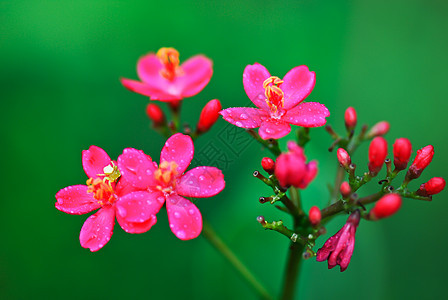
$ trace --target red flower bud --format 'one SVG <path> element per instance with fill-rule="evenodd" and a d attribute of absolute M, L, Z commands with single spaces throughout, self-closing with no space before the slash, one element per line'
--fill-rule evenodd
<path fill-rule="evenodd" d="M 337 151 L 337 157 L 339 162 L 341 166 L 347 169 L 351 163 L 351 159 L 350 156 L 347 151 L 342 148 L 339 148 Z"/>
<path fill-rule="evenodd" d="M 316 206 L 314 206 L 310 208 L 309 213 L 309 217 L 310 223 L 314 226 L 320 223 L 321 219 L 321 210 Z"/>
<path fill-rule="evenodd" d="M 346 181 L 345 181 L 341 184 L 340 188 L 340 192 L 343 197 L 346 198 L 351 194 L 351 188 L 348 182 Z"/>
<path fill-rule="evenodd" d="M 402 199 L 401 198 L 398 194 L 395 194 L 391 193 L 393 194 L 388 194 L 384 196 L 375 204 L 374 208 L 370 211 L 369 216 L 373 219 L 375 220 L 380 219 L 391 216 L 392 215 L 396 213 L 400 208 L 402 203 Z"/>
<path fill-rule="evenodd" d="M 428 145 L 428 146 L 418 150 L 415 158 L 411 166 L 410 167 L 406 176 L 409 179 L 415 179 L 419 177 L 423 171 L 431 162 L 433 158 L 434 153 L 434 149 L 432 145 Z"/>
<path fill-rule="evenodd" d="M 386 140 L 382 137 L 375 137 L 370 144 L 369 149 L 369 162 L 368 167 L 370 171 L 374 176 L 381 170 L 382 166 L 383 165 L 387 155 L 387 144 Z"/>
<path fill-rule="evenodd" d="M 213 125 L 217 120 L 219 116 L 219 111 L 221 111 L 222 107 L 220 101 L 216 99 L 209 101 L 204 107 L 200 115 L 200 117 L 197 126 L 197 131 L 202 133 L 208 131 Z"/>
<path fill-rule="evenodd" d="M 290 141 L 288 144 L 288 153 L 282 153 L 277 159 L 275 165 L 275 175 L 282 187 L 286 187 L 293 186 L 302 189 L 306 188 L 310 182 L 314 179 L 317 174 L 317 162 L 313 161 L 306 163 L 306 158 L 304 154 L 303 149 L 294 142 Z"/>
<path fill-rule="evenodd" d="M 370 130 L 367 135 L 368 138 L 385 135 L 389 130 L 390 128 L 390 124 L 386 121 L 381 121 L 374 125 Z"/>
<path fill-rule="evenodd" d="M 160 107 L 156 104 L 151 104 L 153 103 L 149 104 L 148 104 L 146 108 L 146 112 L 150 120 L 151 120 L 154 122 L 154 126 L 159 126 L 165 123 L 165 116 L 163 112 Z"/>
<path fill-rule="evenodd" d="M 271 158 L 265 157 L 264 157 L 261 162 L 262 167 L 267 173 L 272 174 L 274 173 L 275 169 L 275 163 Z"/>
<path fill-rule="evenodd" d="M 394 163 L 396 170 L 402 170 L 406 168 L 410 158 L 412 151 L 412 147 L 411 143 L 408 139 L 404 138 L 400 138 L 395 141 L 395 142 L 393 146 L 394 159 Z"/>
<path fill-rule="evenodd" d="M 348 107 L 345 112 L 345 125 L 348 131 L 349 130 L 353 130 L 357 123 L 357 117 L 356 110 L 352 107 Z"/>
<path fill-rule="evenodd" d="M 443 178 L 439 177 L 433 177 L 435 178 L 431 178 L 427 183 L 422 184 L 417 192 L 418 195 L 424 196 L 428 196 L 440 193 L 444 188 L 446 184 L 445 180 Z"/>

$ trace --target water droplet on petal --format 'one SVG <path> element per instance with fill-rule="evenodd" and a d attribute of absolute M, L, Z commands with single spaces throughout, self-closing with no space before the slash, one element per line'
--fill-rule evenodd
<path fill-rule="evenodd" d="M 238 121 L 234 123 L 236 124 L 235 125 L 239 127 L 242 127 L 244 125 L 240 122 Z"/>
<path fill-rule="evenodd" d="M 174 215 L 176 218 L 180 218 L 181 216 L 179 212 L 175 212 Z"/>
<path fill-rule="evenodd" d="M 180 230 L 176 232 L 176 235 L 177 237 L 182 239 L 186 237 L 186 235 L 184 231 L 182 230 Z"/>

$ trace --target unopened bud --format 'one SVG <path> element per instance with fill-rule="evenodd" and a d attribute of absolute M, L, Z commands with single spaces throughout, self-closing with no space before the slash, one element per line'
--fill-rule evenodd
<path fill-rule="evenodd" d="M 204 107 L 200 115 L 199 122 L 198 120 L 197 128 L 198 132 L 203 133 L 208 131 L 214 124 L 217 120 L 219 116 L 219 111 L 221 111 L 222 107 L 220 101 L 216 99 L 209 101 Z"/>
<path fill-rule="evenodd" d="M 257 219 L 258 222 L 263 225 L 266 223 L 264 216 L 258 216 Z"/>
<path fill-rule="evenodd" d="M 156 127 L 164 124 L 165 122 L 165 116 L 162 110 L 157 104 L 151 104 L 148 104 L 146 108 L 146 112 L 150 120 L 152 120 L 154 124 Z"/>
<path fill-rule="evenodd" d="M 321 219 L 321 211 L 317 206 L 313 206 L 309 211 L 309 217 L 310 223 L 314 226 L 320 223 Z"/>
<path fill-rule="evenodd" d="M 382 137 L 375 137 L 370 144 L 368 158 L 369 156 L 369 162 L 368 167 L 373 176 L 375 176 L 381 169 L 385 159 L 386 159 L 387 153 L 387 144 L 386 140 Z"/>
<path fill-rule="evenodd" d="M 424 196 L 428 196 L 437 194 L 441 192 L 444 188 L 446 184 L 445 180 L 443 178 L 439 177 L 436 177 L 432 178 L 427 182 L 421 185 L 418 191 L 417 192 L 418 195 Z"/>
<path fill-rule="evenodd" d="M 346 197 L 350 196 L 351 192 L 351 188 L 348 182 L 346 181 L 345 181 L 341 184 L 340 188 L 340 192 L 343 197 L 344 198 L 348 198 Z"/>
<path fill-rule="evenodd" d="M 356 110 L 352 107 L 348 107 L 345 112 L 345 125 L 347 129 L 347 130 L 351 131 L 350 130 L 354 129 L 357 123 L 357 117 Z"/>
<path fill-rule="evenodd" d="M 411 143 L 408 139 L 404 138 L 398 138 L 393 145 L 394 161 L 394 163 L 396 170 L 402 170 L 406 168 L 410 158 L 412 151 L 412 147 Z"/>
<path fill-rule="evenodd" d="M 337 157 L 340 164 L 340 165 L 346 169 L 348 168 L 351 163 L 351 158 L 347 151 L 345 149 L 341 148 L 340 147 L 337 151 Z"/>
<path fill-rule="evenodd" d="M 406 176 L 409 179 L 415 179 L 419 177 L 423 171 L 431 162 L 433 158 L 434 153 L 434 149 L 432 145 L 429 145 L 421 149 L 417 150 L 417 154 L 411 166 L 410 167 Z"/>
<path fill-rule="evenodd" d="M 374 207 L 370 212 L 369 215 L 371 219 L 375 220 L 385 218 L 390 216 L 396 213 L 400 208 L 401 207 L 402 201 L 401 197 L 397 194 L 392 193 L 384 196 L 379 200 L 376 203 Z"/>
<path fill-rule="evenodd" d="M 371 138 L 384 135 L 389 131 L 390 127 L 390 126 L 389 122 L 385 121 L 380 121 L 382 122 L 379 122 L 372 127 L 367 134 L 367 138 Z"/>
<path fill-rule="evenodd" d="M 275 163 L 271 158 L 265 157 L 264 157 L 261 162 L 262 167 L 267 173 L 272 174 L 274 173 L 275 169 Z"/>

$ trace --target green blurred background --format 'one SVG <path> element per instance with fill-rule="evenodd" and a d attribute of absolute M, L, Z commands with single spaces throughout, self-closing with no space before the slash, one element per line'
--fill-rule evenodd
<path fill-rule="evenodd" d="M 448 123 L 446 94 L 448 61 L 448 6 L 446 1 L 251 1 L 218 2 L 142 1 L 0 1 L 1 150 L 2 166 L 0 213 L 0 299 L 101 299 L 132 298 L 257 299 L 245 283 L 202 237 L 186 242 L 178 240 L 169 230 L 165 211 L 160 212 L 157 225 L 143 235 L 127 235 L 117 224 L 111 241 L 96 254 L 80 247 L 78 237 L 80 228 L 87 216 L 70 216 L 54 209 L 55 193 L 65 186 L 84 183 L 86 178 L 81 165 L 81 151 L 94 144 L 103 148 L 115 159 L 126 146 L 142 149 L 157 160 L 164 140 L 151 129 L 144 111 L 148 98 L 124 90 L 119 81 L 120 76 L 136 79 L 135 63 L 142 54 L 170 45 L 180 51 L 182 60 L 201 52 L 214 60 L 214 74 L 210 83 L 199 95 L 184 101 L 183 120 L 195 124 L 202 106 L 210 99 L 219 98 L 224 107 L 247 105 L 248 101 L 242 86 L 242 73 L 245 65 L 260 62 L 280 78 L 294 66 L 305 64 L 317 73 L 316 87 L 307 100 L 323 102 L 332 112 L 328 122 L 342 132 L 344 110 L 351 105 L 357 109 L 360 123 L 373 124 L 380 120 L 390 120 L 391 128 L 387 138 L 391 144 L 398 136 L 411 139 L 415 150 L 429 144 L 434 144 L 436 153 L 432 164 L 412 188 L 434 176 L 446 176 L 448 144 L 446 131 Z M 407 199 L 400 212 L 392 218 L 375 223 L 362 222 L 358 230 L 355 252 L 348 270 L 342 273 L 312 259 L 304 263 L 298 299 L 359 299 L 438 298 L 446 295 L 447 245 L 446 223 L 447 194 L 444 190 L 431 204 Z M 257 198 L 270 192 L 250 175 L 267 152 L 253 142 L 236 152 L 237 144 L 220 139 L 227 123 L 220 119 L 209 135 L 198 140 L 195 147 L 197 154 L 213 142 L 230 162 L 223 167 L 227 184 L 225 191 L 214 198 L 200 200 L 197 204 L 203 214 L 274 294 L 279 292 L 288 242 L 283 236 L 262 230 L 255 218 L 262 213 L 268 220 L 284 218 L 273 207 L 258 204 Z M 305 207 L 324 205 L 329 197 L 325 185 L 334 180 L 336 155 L 326 150 L 331 142 L 323 128 L 312 130 L 313 142 L 307 148 L 308 159 L 319 159 L 320 172 L 316 180 L 303 193 Z M 363 145 L 354 159 L 361 171 L 366 169 L 367 145 Z M 332 235 L 346 220 L 340 216 L 327 229 Z M 373 181 L 365 193 L 376 191 Z"/>

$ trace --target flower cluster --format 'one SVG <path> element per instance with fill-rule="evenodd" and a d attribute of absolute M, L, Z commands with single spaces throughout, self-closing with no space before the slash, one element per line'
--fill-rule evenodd
<path fill-rule="evenodd" d="M 415 192 L 408 189 L 410 181 L 418 179 L 434 158 L 434 148 L 431 144 L 418 150 L 412 164 L 407 168 L 412 155 L 412 143 L 406 138 L 398 138 L 393 145 L 393 160 L 389 157 L 388 144 L 384 137 L 391 125 L 385 121 L 378 122 L 369 130 L 366 124 L 357 132 L 358 116 L 355 108 L 349 107 L 344 113 L 345 133 L 340 136 L 330 125 L 325 128 L 333 140 L 328 150 L 337 149 L 335 157 L 339 163 L 334 186 L 330 187 L 330 198 L 327 206 L 320 208 L 310 201 L 310 210 L 305 212 L 300 192 L 315 181 L 318 171 L 317 160 L 306 161 L 305 148 L 310 140 L 310 128 L 324 126 L 330 114 L 326 106 L 317 102 L 303 102 L 311 93 L 315 84 L 315 73 L 303 65 L 292 68 L 282 79 L 271 75 L 265 67 L 257 63 L 246 66 L 243 75 L 243 83 L 246 94 L 256 107 L 236 107 L 223 109 L 220 100 L 210 100 L 202 109 L 195 130 L 188 124 L 180 127 L 180 116 L 182 99 L 196 95 L 208 84 L 213 73 L 211 60 L 202 55 L 196 55 L 180 65 L 179 52 L 173 48 L 161 48 L 158 52 L 142 56 L 137 65 L 138 81 L 123 78 L 121 82 L 128 89 L 151 99 L 145 110 L 155 130 L 167 138 L 161 152 L 159 165 L 141 150 L 126 147 L 115 162 L 100 147 L 92 146 L 82 153 L 82 164 L 88 178 L 85 185 L 75 185 L 61 189 L 56 195 L 56 209 L 69 214 L 85 214 L 98 210 L 87 219 L 81 229 L 80 240 L 82 247 L 95 251 L 101 249 L 111 238 L 116 219 L 121 228 L 128 233 L 145 233 L 156 224 L 159 211 L 166 206 L 171 231 L 181 240 L 195 239 L 203 229 L 202 215 L 190 198 L 214 197 L 224 189 L 225 183 L 222 171 L 214 167 L 200 166 L 187 171 L 194 154 L 193 140 L 208 132 L 221 116 L 228 122 L 247 131 L 249 135 L 271 152 L 273 157 L 262 157 L 261 166 L 267 176 L 256 170 L 253 175 L 273 190 L 271 195 L 258 197 L 259 202 L 272 204 L 292 218 L 291 227 L 281 220 L 269 222 L 262 215 L 256 218 L 264 229 L 280 233 L 288 238 L 291 244 L 288 264 L 296 264 L 302 258 L 316 257 L 318 262 L 327 261 L 330 269 L 338 265 L 343 272 L 349 266 L 355 245 L 355 235 L 361 220 L 376 221 L 393 215 L 401 208 L 404 198 L 428 201 L 445 188 L 445 180 L 437 176 L 424 183 Z M 218 237 L 209 239 L 236 267 L 265 299 L 269 297 L 261 284 L 254 284 L 254 278 Z M 314 251 L 317 239 L 326 233 L 325 224 L 342 212 L 349 215 L 345 225 L 324 243 L 320 250 Z M 363 142 L 370 142 L 364 172 L 357 176 L 357 166 L 352 159 L 353 154 Z M 292 298 L 297 267 L 288 265 L 286 275 L 293 279 L 285 281 L 284 299 Z M 360 189 L 379 175 L 380 177 L 377 193 L 361 196 Z M 296 140 L 287 142 L 287 151 L 282 151 L 278 140 L 291 133 L 291 125 L 297 125 Z M 166 102 L 171 115 L 167 116 L 160 106 L 151 101 Z M 393 182 L 403 173 L 403 181 L 398 185 Z M 212 230 L 203 236 L 216 235 Z M 385 164 L 385 175 L 381 176 Z M 373 203 L 371 210 L 366 207 Z"/>
<path fill-rule="evenodd" d="M 142 151 L 131 148 L 124 149 L 116 161 L 111 160 L 103 149 L 93 146 L 83 152 L 82 159 L 84 170 L 88 178 L 86 185 L 70 186 L 60 190 L 56 195 L 56 209 L 69 214 L 84 214 L 99 210 L 88 218 L 81 229 L 80 240 L 82 247 L 95 251 L 101 249 L 111 238 L 116 218 L 122 229 L 129 233 L 145 233 L 157 222 L 156 215 L 165 204 L 171 230 L 180 240 L 189 240 L 197 237 L 202 232 L 202 216 L 196 205 L 186 198 L 200 198 L 211 197 L 221 192 L 225 187 L 222 171 L 214 167 L 199 167 L 186 171 L 193 157 L 194 149 L 192 137 L 177 132 L 177 125 L 172 121 L 168 122 L 163 110 L 157 104 L 149 103 L 146 110 L 148 116 L 153 122 L 154 127 L 164 133 L 168 138 L 161 152 L 159 165 Z M 213 73 L 211 60 L 201 55 L 196 56 L 179 65 L 179 52 L 172 48 L 162 48 L 155 54 L 149 54 L 140 59 L 137 65 L 137 71 L 142 82 L 122 78 L 123 85 L 131 90 L 149 97 L 153 100 L 169 102 L 174 117 L 178 117 L 180 102 L 183 98 L 196 95 L 207 85 Z M 221 105 L 217 99 L 210 101 L 204 108 L 198 122 L 197 131 L 198 135 L 207 132 L 217 120 Z"/>
<path fill-rule="evenodd" d="M 124 149 L 123 153 L 118 157 L 118 163 L 111 160 L 104 150 L 92 145 L 89 150 L 83 151 L 82 159 L 84 170 L 89 178 L 86 185 L 69 186 L 59 191 L 56 195 L 56 208 L 66 213 L 73 214 L 85 214 L 98 209 L 96 213 L 88 218 L 81 229 L 80 240 L 82 247 L 95 251 L 101 249 L 111 238 L 116 218 L 122 229 L 129 233 L 143 233 L 148 231 L 157 221 L 156 215 L 164 204 L 166 205 L 170 227 L 173 233 L 180 239 L 185 240 L 192 239 L 198 236 L 202 229 L 202 216 L 196 205 L 184 197 L 204 198 L 214 196 L 223 190 L 225 185 L 222 172 L 218 169 L 213 167 L 197 167 L 185 172 L 193 157 L 194 149 L 193 143 L 190 137 L 179 133 L 168 139 L 161 152 L 159 165 L 142 151 L 131 148 Z"/>

